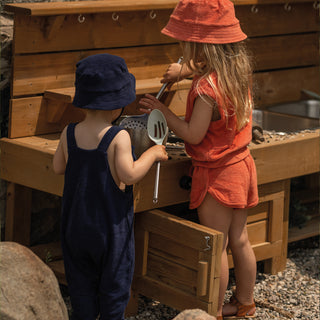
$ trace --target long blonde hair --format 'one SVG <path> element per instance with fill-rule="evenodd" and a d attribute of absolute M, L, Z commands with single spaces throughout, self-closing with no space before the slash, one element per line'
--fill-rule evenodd
<path fill-rule="evenodd" d="M 188 42 L 182 42 L 183 55 L 184 61 L 191 70 L 200 77 L 199 82 L 202 78 L 206 78 L 209 83 L 212 87 L 227 117 L 231 114 L 235 114 L 237 121 L 237 129 L 240 130 L 248 123 L 252 108 L 252 100 L 250 96 L 252 89 L 252 71 L 250 58 L 243 42 L 224 44 L 215 44 Z M 217 78 L 217 88 L 214 84 L 210 75 L 214 72 Z"/>

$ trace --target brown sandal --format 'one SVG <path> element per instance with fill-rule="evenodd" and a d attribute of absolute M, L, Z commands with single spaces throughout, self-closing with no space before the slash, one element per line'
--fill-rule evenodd
<path fill-rule="evenodd" d="M 230 304 L 232 304 L 236 306 L 237 307 L 237 311 L 235 315 L 225 315 L 224 314 L 223 319 L 242 319 L 255 318 L 255 314 L 256 308 L 255 303 L 248 305 L 244 305 L 239 302 L 235 296 L 232 296 L 230 300 Z"/>
<path fill-rule="evenodd" d="M 216 319 L 219 320 L 223 320 L 223 316 L 217 316 Z"/>

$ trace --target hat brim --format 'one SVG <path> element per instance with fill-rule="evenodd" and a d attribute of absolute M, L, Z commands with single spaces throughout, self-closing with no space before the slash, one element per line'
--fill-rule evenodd
<path fill-rule="evenodd" d="M 222 44 L 239 42 L 245 40 L 248 36 L 241 30 L 239 22 L 228 26 L 223 26 L 206 25 L 208 26 L 201 25 L 201 29 L 198 25 L 191 23 L 186 23 L 188 22 L 178 20 L 171 17 L 167 25 L 160 31 L 164 34 L 173 38 L 181 41 L 185 41 L 203 43 Z"/>

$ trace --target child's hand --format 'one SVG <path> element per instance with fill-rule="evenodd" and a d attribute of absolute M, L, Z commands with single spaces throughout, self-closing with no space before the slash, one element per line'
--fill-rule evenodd
<path fill-rule="evenodd" d="M 164 104 L 163 104 L 155 97 L 149 94 L 146 94 L 145 97 L 141 98 L 139 102 L 139 103 L 144 107 L 140 108 L 140 111 L 150 114 L 150 112 L 154 109 L 158 109 L 163 112 L 163 110 L 167 108 Z"/>
<path fill-rule="evenodd" d="M 161 83 L 171 83 L 176 82 L 179 80 L 181 80 L 181 73 L 182 65 L 178 63 L 173 63 L 168 66 L 168 67 L 165 74 L 163 75 L 163 79 L 161 79 Z"/>
<path fill-rule="evenodd" d="M 156 158 L 156 161 L 164 161 L 168 160 L 168 153 L 167 153 L 164 145 L 155 145 L 150 148 L 150 149 L 154 154 Z"/>

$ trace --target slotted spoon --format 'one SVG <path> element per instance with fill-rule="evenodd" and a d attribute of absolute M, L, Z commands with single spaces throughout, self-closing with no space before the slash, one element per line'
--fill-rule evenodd
<path fill-rule="evenodd" d="M 160 110 L 156 109 L 154 109 L 149 115 L 149 116 L 147 124 L 148 137 L 158 145 L 162 145 L 167 135 L 168 131 L 167 123 L 165 118 L 163 114 Z M 158 161 L 156 165 L 156 172 L 155 183 L 154 188 L 153 203 L 157 203 L 158 201 L 158 191 L 159 183 L 160 165 L 160 161 Z"/>

